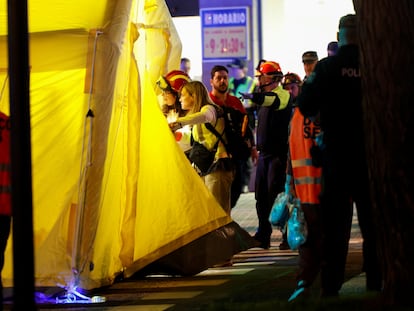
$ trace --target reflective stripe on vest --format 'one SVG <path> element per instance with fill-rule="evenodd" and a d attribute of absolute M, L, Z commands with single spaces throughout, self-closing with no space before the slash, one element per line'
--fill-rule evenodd
<path fill-rule="evenodd" d="M 314 138 L 320 131 L 320 126 L 315 124 L 308 119 L 305 120 L 298 108 L 295 108 L 291 121 L 290 126 L 289 144 L 293 176 L 296 194 L 300 200 L 302 204 L 319 204 L 319 195 L 321 191 L 321 168 L 314 167 L 312 164 L 312 158 L 310 153 L 310 149 L 315 143 Z"/>
<path fill-rule="evenodd" d="M 0 215 L 11 215 L 11 178 L 10 174 L 11 170 L 10 155 L 10 127 L 5 125 L 9 125 L 9 118 L 4 114 L 0 112 L 0 124 L 2 125 L 0 129 L 0 168 Z"/>

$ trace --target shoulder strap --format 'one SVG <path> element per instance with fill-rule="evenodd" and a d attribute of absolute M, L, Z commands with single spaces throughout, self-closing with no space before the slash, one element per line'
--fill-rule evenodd
<path fill-rule="evenodd" d="M 227 145 L 222 136 L 223 135 L 219 133 L 211 123 L 208 122 L 204 123 L 204 124 L 208 130 L 214 134 L 218 139 L 215 144 L 213 148 L 217 148 L 219 141 L 221 141 L 227 150 Z M 216 123 L 220 117 L 223 117 L 223 108 L 218 105 L 214 103 L 212 105 L 215 109 L 217 114 L 216 119 Z"/>
<path fill-rule="evenodd" d="M 219 133 L 211 123 L 208 122 L 204 123 L 204 124 L 208 130 L 209 130 L 220 140 L 225 144 L 221 134 Z M 223 117 L 224 113 L 223 108 L 218 105 L 214 103 L 211 105 L 215 108 L 216 112 L 216 125 L 217 123 L 219 118 L 222 117 Z"/>
<path fill-rule="evenodd" d="M 222 142 L 226 149 L 227 151 L 227 144 L 224 140 L 222 136 L 211 124 L 212 123 L 205 123 L 206 128 L 212 132 L 218 139 L 215 145 L 215 147 L 217 147 L 220 140 Z"/>

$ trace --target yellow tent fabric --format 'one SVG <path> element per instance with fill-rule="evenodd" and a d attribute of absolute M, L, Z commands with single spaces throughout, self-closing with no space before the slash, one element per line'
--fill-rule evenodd
<path fill-rule="evenodd" d="M 31 133 L 32 146 L 33 206 L 35 249 L 35 280 L 37 286 L 60 286 L 68 288 L 76 286 L 89 289 L 111 284 L 119 273 L 127 269 L 135 271 L 210 232 L 232 222 L 210 194 L 177 145 L 160 110 L 155 91 L 155 82 L 160 75 L 178 67 L 181 50 L 181 44 L 164 1 L 158 0 L 104 0 L 100 1 L 68 0 L 57 1 L 29 0 Z M 6 1 L 1 1 L 0 9 L 0 109 L 9 114 L 7 60 L 7 14 Z M 12 271 L 11 236 L 6 253 L 6 262 L 2 274 L 4 286 L 12 286 Z"/>

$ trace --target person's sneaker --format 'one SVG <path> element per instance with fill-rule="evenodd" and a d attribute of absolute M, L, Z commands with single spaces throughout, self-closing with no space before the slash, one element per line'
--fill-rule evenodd
<path fill-rule="evenodd" d="M 289 242 L 283 241 L 279 244 L 279 250 L 289 250 L 290 248 L 289 244 L 287 243 Z"/>
<path fill-rule="evenodd" d="M 290 297 L 289 296 L 288 302 L 291 302 L 295 300 L 297 301 L 300 298 L 304 298 L 308 296 L 309 295 L 309 291 L 308 287 L 305 286 L 305 282 L 302 280 L 301 279 L 298 283 L 296 288 Z"/>

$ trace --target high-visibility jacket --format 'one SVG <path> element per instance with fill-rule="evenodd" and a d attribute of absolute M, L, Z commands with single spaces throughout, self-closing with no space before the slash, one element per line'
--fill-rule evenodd
<path fill-rule="evenodd" d="M 5 113 L 0 112 L 0 215 L 4 215 L 11 216 L 11 174 L 10 151 L 10 122 L 9 117 L 4 114 Z"/>
<path fill-rule="evenodd" d="M 303 116 L 297 107 L 294 109 L 290 125 L 289 144 L 289 150 L 291 169 L 291 173 L 296 194 L 302 204 L 319 204 L 319 195 L 321 191 L 321 169 L 312 165 L 312 157 L 310 151 L 311 147 L 316 144 L 315 139 L 316 137 L 321 131 L 320 125 Z"/>

